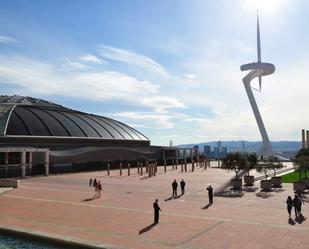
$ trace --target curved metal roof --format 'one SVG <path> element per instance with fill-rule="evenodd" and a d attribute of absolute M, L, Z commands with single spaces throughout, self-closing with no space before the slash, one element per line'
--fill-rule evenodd
<path fill-rule="evenodd" d="M 8 135 L 17 136 L 71 137 L 87 138 L 127 140 L 148 141 L 148 138 L 133 128 L 120 122 L 109 118 L 77 111 L 69 109 L 51 102 L 46 101 L 29 97 L 13 96 L 0 96 L 0 135 L 4 136 Z"/>

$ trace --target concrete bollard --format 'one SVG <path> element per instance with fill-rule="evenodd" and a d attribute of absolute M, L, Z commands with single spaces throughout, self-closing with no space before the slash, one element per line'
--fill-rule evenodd
<path fill-rule="evenodd" d="M 130 176 L 130 163 L 128 163 L 128 176 Z"/>
<path fill-rule="evenodd" d="M 110 163 L 107 163 L 107 166 L 108 176 L 110 176 Z"/>
<path fill-rule="evenodd" d="M 120 163 L 119 166 L 120 172 L 120 176 L 122 176 L 122 163 Z"/>
<path fill-rule="evenodd" d="M 140 171 L 140 164 L 141 163 L 137 162 L 137 172 L 139 175 Z"/>
<path fill-rule="evenodd" d="M 166 161 L 164 159 L 164 171 L 166 174 Z"/>

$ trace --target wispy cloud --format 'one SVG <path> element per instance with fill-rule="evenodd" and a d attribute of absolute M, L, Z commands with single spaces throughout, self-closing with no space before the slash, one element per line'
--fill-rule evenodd
<path fill-rule="evenodd" d="M 170 120 L 172 119 L 170 115 L 166 114 L 151 113 L 139 112 L 121 112 L 123 113 L 118 113 L 111 115 L 114 117 L 124 122 L 129 124 L 133 127 L 137 128 L 164 129 L 172 128 L 174 126 L 172 121 Z"/>
<path fill-rule="evenodd" d="M 158 74 L 162 76 L 168 77 L 170 75 L 169 74 L 165 68 L 161 65 L 152 59 L 146 56 L 138 54 L 134 52 L 127 50 L 105 45 L 100 45 L 99 44 L 98 49 L 100 53 L 103 57 L 111 60 L 118 61 L 131 65 L 137 66 L 147 70 Z"/>
<path fill-rule="evenodd" d="M 4 35 L 0 34 L 0 43 L 8 44 L 12 43 L 16 43 L 17 41 L 17 40 L 9 36 Z"/>
<path fill-rule="evenodd" d="M 64 58 L 63 61 L 62 66 L 63 70 L 72 71 L 79 70 L 77 71 L 81 70 L 85 70 L 90 68 L 89 67 L 81 63 L 77 62 L 75 62 L 71 60 L 68 58 Z"/>
<path fill-rule="evenodd" d="M 0 83 L 10 84 L 12 89 L 23 89 L 24 94 L 31 95 L 52 95 L 76 97 L 96 101 L 117 101 L 121 100 L 126 103 L 131 103 L 131 105 L 139 106 L 147 110 L 158 110 L 162 111 L 173 108 L 183 108 L 184 106 L 180 101 L 172 97 L 161 96 L 159 85 L 153 83 L 145 80 L 140 80 L 125 74 L 113 71 L 105 71 L 101 72 L 78 70 L 63 70 L 63 68 L 59 68 L 52 64 L 39 61 L 19 56 L 10 56 L 0 55 Z M 65 62 L 71 62 L 69 59 Z M 77 65 L 75 69 L 80 68 Z M 86 68 L 82 66 L 81 69 Z"/>
<path fill-rule="evenodd" d="M 79 59 L 82 61 L 87 63 L 87 62 L 91 63 L 98 64 L 106 63 L 107 62 L 95 56 L 90 54 L 86 54 L 86 55 L 80 57 Z"/>

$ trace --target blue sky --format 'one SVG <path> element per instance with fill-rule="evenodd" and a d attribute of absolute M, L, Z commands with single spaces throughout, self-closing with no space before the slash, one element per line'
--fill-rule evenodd
<path fill-rule="evenodd" d="M 307 27 L 309 20 L 309 3 L 305 0 L 260 0 L 172 1 L 133 1 L 77 1 L 1 0 L 0 5 L 0 95 L 27 95 L 52 101 L 70 108 L 110 117 L 131 125 L 146 135 L 154 145 L 168 145 L 171 139 L 174 144 L 193 143 L 214 140 L 260 140 L 260 135 L 241 80 L 246 74 L 239 69 L 242 64 L 256 61 L 256 7 L 260 9 L 260 17 L 262 48 L 262 61 L 276 64 L 276 73 L 263 78 L 262 93 L 255 93 L 260 110 L 271 140 L 300 140 L 300 128 L 309 128 L 308 102 L 309 42 Z"/>

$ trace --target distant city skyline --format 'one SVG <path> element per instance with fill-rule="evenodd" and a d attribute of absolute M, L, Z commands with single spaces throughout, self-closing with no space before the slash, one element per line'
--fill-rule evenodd
<path fill-rule="evenodd" d="M 30 96 L 52 101 L 70 108 L 113 118 L 130 125 L 146 135 L 153 145 L 168 145 L 172 139 L 174 145 L 219 140 L 260 140 L 260 135 L 242 83 L 245 73 L 239 71 L 239 66 L 251 60 L 256 62 L 256 8 L 259 7 L 263 59 L 276 64 L 276 74 L 263 78 L 263 94 L 254 93 L 271 141 L 287 140 L 300 141 L 300 132 L 302 128 L 308 129 L 309 119 L 307 113 L 309 85 L 307 81 L 309 61 L 309 36 L 307 30 L 309 4 L 304 0 L 261 0 L 175 1 L 127 1 L 50 1 L 2 0 L 0 4 L 0 94 Z M 252 84 L 258 86 L 257 80 Z"/>

